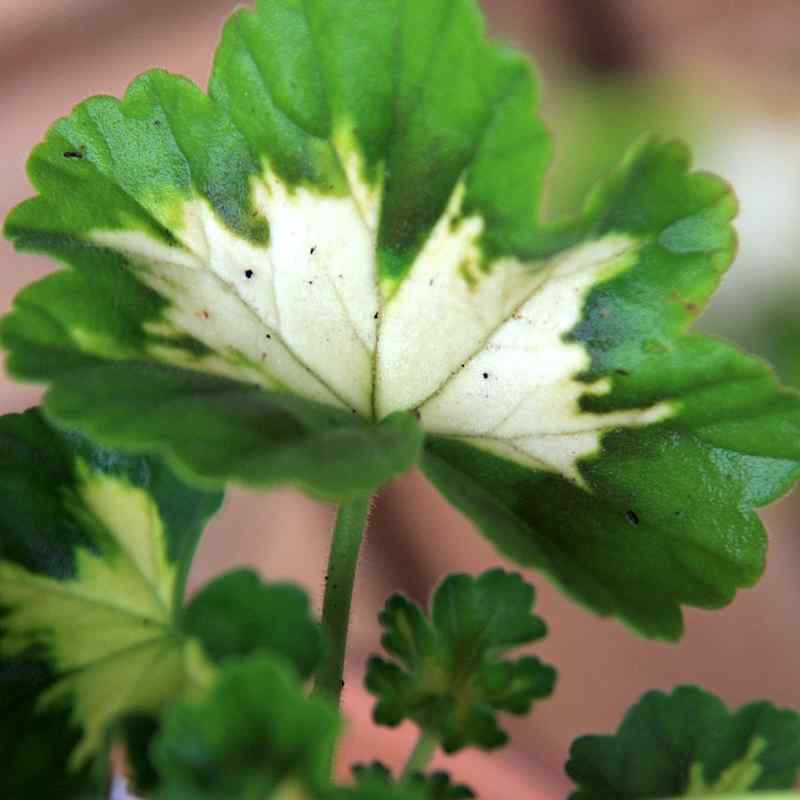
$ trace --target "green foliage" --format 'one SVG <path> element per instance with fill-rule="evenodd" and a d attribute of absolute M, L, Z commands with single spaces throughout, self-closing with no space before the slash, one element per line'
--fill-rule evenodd
<path fill-rule="evenodd" d="M 29 159 L 29 175 L 38 195 L 11 211 L 4 230 L 19 249 L 47 253 L 66 267 L 22 291 L 0 330 L 14 376 L 47 384 L 46 413 L 81 434 L 60 432 L 36 412 L 0 419 L 0 749 L 15 766 L 0 777 L 0 786 L 10 797 L 97 797 L 105 791 L 107 749 L 118 738 L 127 744 L 138 787 L 162 799 L 272 797 L 282 800 L 453 800 L 470 794 L 440 774 L 394 782 L 378 765 L 361 771 L 354 787 L 335 787 L 328 777 L 340 717 L 302 689 L 321 657 L 320 633 L 302 593 L 241 570 L 216 580 L 184 608 L 182 595 L 193 549 L 228 480 L 261 487 L 290 483 L 322 499 L 358 503 L 414 464 L 507 556 L 551 575 L 568 593 L 602 615 L 615 615 L 649 637 L 679 638 L 684 605 L 719 608 L 762 573 L 767 542 L 755 511 L 787 490 L 800 474 L 800 395 L 781 388 L 766 365 L 725 344 L 688 331 L 733 258 L 735 199 L 720 179 L 691 171 L 687 149 L 677 142 L 643 141 L 590 195 L 579 212 L 555 225 L 541 222 L 540 199 L 551 146 L 536 112 L 539 89 L 525 59 L 487 39 L 476 0 L 258 0 L 255 10 L 237 10 L 225 27 L 206 94 L 186 79 L 156 70 L 136 78 L 122 99 L 92 97 L 53 125 Z M 377 721 L 391 726 L 410 718 L 450 753 L 471 744 L 489 750 L 506 743 L 497 712 L 521 714 L 552 691 L 556 673 L 533 657 L 505 658 L 509 650 L 544 637 L 544 623 L 531 612 L 535 593 L 519 576 L 494 569 L 479 577 L 449 576 L 435 593 L 429 618 L 410 601 L 395 595 L 381 614 L 388 660 L 372 658 L 367 675 Z M 653 692 L 631 711 L 616 737 L 588 737 L 576 742 L 568 769 L 580 787 L 575 797 L 648 797 L 778 788 L 790 785 L 800 763 L 799 717 L 758 703 L 730 715 L 714 697 L 685 687 L 669 697 Z M 335 566 L 351 575 L 356 550 Z M 343 646 L 346 618 L 334 625 Z"/>
<path fill-rule="evenodd" d="M 300 800 L 313 800 L 328 788 L 328 771 L 339 726 L 338 714 L 322 700 L 305 697 L 301 684 L 295 674 L 280 662 L 266 656 L 257 656 L 222 668 L 219 678 L 208 692 L 199 699 L 177 703 L 165 717 L 162 730 L 154 745 L 155 762 L 163 780 L 156 796 L 160 800 L 220 800 L 224 798 L 296 798 Z"/>
<path fill-rule="evenodd" d="M 363 791 L 369 790 L 375 787 L 405 787 L 419 793 L 424 800 L 463 800 L 474 797 L 474 793 L 466 786 L 453 783 L 450 777 L 447 773 L 439 771 L 427 774 L 416 773 L 401 783 L 396 783 L 389 769 L 381 763 L 377 761 L 367 765 L 357 765 L 352 769 L 356 779 L 357 787 Z"/>
<path fill-rule="evenodd" d="M 531 613 L 535 592 L 520 576 L 496 569 L 475 578 L 465 575 L 449 575 L 433 595 L 430 620 L 419 607 L 398 594 L 390 598 L 379 618 L 386 631 L 381 642 L 394 661 L 373 657 L 369 662 L 365 686 L 378 698 L 373 715 L 378 723 L 393 726 L 412 718 L 421 728 L 438 736 L 445 751 L 454 752 L 470 744 L 489 750 L 503 745 L 508 739 L 495 720 L 498 711 L 527 714 L 534 700 L 549 696 L 555 681 L 555 671 L 529 655 L 512 661 L 503 657 L 509 650 L 542 638 L 547 630 L 542 620 Z"/>
<path fill-rule="evenodd" d="M 688 332 L 733 257 L 735 200 L 726 184 L 692 171 L 683 145 L 650 139 L 635 147 L 573 217 L 543 224 L 539 206 L 551 145 L 535 112 L 539 91 L 526 60 L 488 40 L 476 0 L 259 0 L 254 10 L 237 10 L 225 27 L 206 95 L 186 79 L 156 70 L 136 78 L 122 99 L 94 97 L 54 124 L 28 162 L 37 196 L 11 211 L 4 230 L 19 249 L 47 253 L 67 267 L 22 291 L 0 331 L 15 376 L 48 384 L 47 414 L 81 434 L 56 429 L 37 411 L 0 418 L 0 750 L 11 768 L 0 774 L 2 796 L 100 799 L 107 792 L 109 747 L 123 742 L 138 790 L 161 800 L 274 797 L 278 800 L 455 800 L 473 795 L 442 772 L 395 780 L 379 763 L 357 770 L 355 786 L 335 786 L 329 776 L 341 719 L 335 710 L 303 690 L 325 653 L 305 593 L 241 569 L 215 580 L 184 607 L 183 592 L 194 547 L 228 480 L 261 487 L 290 483 L 324 500 L 363 498 L 415 464 L 508 557 L 548 572 L 567 592 L 599 613 L 617 616 L 648 636 L 675 639 L 682 631 L 681 606 L 722 607 L 764 570 L 765 536 L 754 510 L 786 491 L 800 474 L 800 395 L 781 389 L 767 367 L 728 345 Z M 371 658 L 367 675 L 376 721 L 393 726 L 409 718 L 449 753 L 470 745 L 492 750 L 507 742 L 497 713 L 523 714 L 553 690 L 555 671 L 529 655 L 509 660 L 508 651 L 544 637 L 545 625 L 533 612 L 534 591 L 519 575 L 493 570 L 476 577 L 450 575 L 433 596 L 430 616 L 402 596 L 391 597 L 380 617 L 389 659 Z M 731 713 L 712 695 L 684 686 L 669 696 L 650 692 L 628 714 L 616 736 L 580 738 L 567 767 L 581 800 L 729 794 L 791 787 L 800 766 L 800 716 L 759 702 Z"/>
<path fill-rule="evenodd" d="M 182 627 L 186 634 L 200 639 L 208 656 L 216 663 L 225 663 L 229 658 L 240 659 L 262 651 L 283 657 L 291 663 L 301 678 L 307 679 L 319 662 L 322 646 L 320 628 L 310 611 L 308 597 L 304 591 L 291 584 L 265 584 L 254 571 L 242 569 L 227 573 L 208 584 L 196 594 L 184 612 Z"/>
<path fill-rule="evenodd" d="M 586 736 L 574 741 L 566 770 L 578 787 L 571 800 L 642 800 L 646 798 L 742 794 L 747 792 L 793 788 L 800 765 L 800 715 L 792 711 L 778 709 L 766 702 L 751 703 L 731 713 L 717 697 L 695 687 L 682 686 L 669 695 L 656 691 L 648 692 L 627 714 L 615 736 Z"/>

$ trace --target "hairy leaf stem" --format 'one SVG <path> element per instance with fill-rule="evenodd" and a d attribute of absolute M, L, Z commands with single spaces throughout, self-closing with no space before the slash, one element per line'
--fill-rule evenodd
<path fill-rule="evenodd" d="M 338 705 L 340 700 L 352 595 L 359 552 L 366 527 L 371 498 L 367 496 L 358 496 L 340 505 L 333 534 L 326 576 L 326 584 L 323 604 L 322 625 L 327 635 L 327 648 L 316 677 L 315 694 L 323 695 Z"/>
<path fill-rule="evenodd" d="M 417 742 L 403 770 L 401 778 L 403 781 L 407 780 L 416 773 L 425 771 L 437 748 L 439 743 L 437 736 L 431 732 L 422 730 L 419 735 Z"/>

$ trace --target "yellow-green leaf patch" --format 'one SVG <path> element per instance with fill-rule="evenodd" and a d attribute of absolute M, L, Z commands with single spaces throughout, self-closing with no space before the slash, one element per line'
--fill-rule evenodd
<path fill-rule="evenodd" d="M 0 779 L 6 796 L 41 796 L 39 785 L 78 785 L 95 757 L 104 752 L 110 723 L 130 711 L 159 712 L 192 683 L 191 649 L 179 630 L 180 597 L 193 548 L 209 515 L 219 506 L 220 496 L 197 491 L 180 482 L 156 459 L 128 458 L 96 446 L 81 437 L 51 428 L 36 411 L 0 419 L 0 506 L 0 658 L 2 666 L 4 712 L 0 736 L 10 766 Z"/>

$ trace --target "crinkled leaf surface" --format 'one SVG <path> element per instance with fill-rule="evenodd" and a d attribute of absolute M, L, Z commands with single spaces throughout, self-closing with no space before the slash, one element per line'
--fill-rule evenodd
<path fill-rule="evenodd" d="M 396 793 L 399 798 L 401 791 L 412 790 L 418 792 L 423 800 L 461 800 L 474 797 L 474 793 L 466 786 L 453 783 L 449 775 L 445 772 L 439 771 L 428 774 L 416 773 L 402 783 L 395 782 L 390 770 L 380 762 L 376 762 L 366 765 L 356 765 L 353 769 L 358 788 L 363 792 L 374 788 L 387 787 L 396 787 Z"/>
<path fill-rule="evenodd" d="M 190 682 L 188 656 L 177 630 L 180 595 L 192 551 L 208 517 L 219 507 L 220 496 L 187 487 L 157 459 L 128 457 L 100 448 L 79 436 L 51 428 L 37 411 L 0 417 L 0 723 L 0 748 L 6 765 L 0 776 L 3 797 L 81 797 L 94 755 L 105 752 L 107 726 L 120 715 L 133 710 L 158 711 Z"/>
<path fill-rule="evenodd" d="M 201 640 L 208 656 L 218 664 L 232 658 L 241 659 L 260 651 L 280 656 L 289 661 L 303 679 L 308 678 L 319 661 L 322 644 L 320 626 L 311 614 L 308 596 L 300 588 L 290 584 L 264 583 L 256 573 L 250 570 L 241 569 L 230 572 L 213 581 L 198 592 L 184 612 L 182 626 L 185 633 Z"/>
<path fill-rule="evenodd" d="M 327 772 L 339 726 L 339 714 L 322 699 L 305 697 L 299 678 L 281 661 L 262 655 L 223 667 L 213 686 L 202 697 L 176 704 L 165 718 L 163 728 L 154 745 L 155 759 L 162 781 L 156 796 L 161 800 L 221 800 L 225 798 L 272 798 L 284 800 L 315 800 L 329 788 Z"/>
<path fill-rule="evenodd" d="M 527 714 L 534 700 L 544 698 L 552 692 L 556 671 L 530 655 L 513 660 L 503 658 L 509 650 L 544 637 L 547 628 L 540 618 L 531 613 L 535 590 L 518 575 L 495 569 L 476 577 L 460 574 L 448 576 L 434 593 L 429 620 L 418 606 L 400 595 L 391 596 L 379 618 L 386 631 L 381 643 L 394 660 L 389 662 L 376 656 L 368 661 L 366 688 L 377 697 L 373 718 L 381 724 L 396 725 L 405 719 L 413 719 L 422 729 L 435 733 L 448 753 L 471 744 L 488 750 L 503 745 L 508 737 L 497 724 L 496 712 Z"/>
<path fill-rule="evenodd" d="M 731 713 L 718 698 L 696 687 L 682 686 L 669 695 L 657 691 L 649 692 L 628 712 L 617 733 L 611 736 L 584 736 L 573 743 L 566 770 L 578 787 L 571 800 L 643 800 L 647 798 L 742 794 L 748 792 L 793 788 L 800 765 L 800 715 L 791 710 L 781 710 L 766 702 L 755 702 Z"/>
<path fill-rule="evenodd" d="M 765 536 L 752 510 L 787 490 L 800 464 L 800 399 L 779 389 L 765 366 L 724 344 L 686 332 L 732 258 L 734 200 L 727 186 L 710 175 L 692 174 L 682 145 L 650 141 L 637 148 L 571 221 L 547 227 L 539 219 L 540 194 L 551 147 L 535 112 L 538 91 L 525 59 L 486 40 L 476 0 L 264 0 L 235 14 L 225 28 L 207 95 L 182 78 L 155 71 L 136 79 L 122 101 L 95 97 L 55 124 L 30 160 L 30 176 L 40 195 L 12 212 L 5 229 L 20 248 L 47 252 L 70 266 L 22 292 L 1 331 L 16 376 L 50 383 L 49 412 L 115 445 L 161 449 L 192 474 L 264 485 L 288 480 L 327 498 L 365 493 L 418 460 L 421 426 L 428 434 L 423 463 L 428 476 L 507 556 L 549 572 L 568 592 L 601 613 L 618 615 L 648 635 L 675 639 L 681 631 L 680 605 L 721 606 L 763 571 Z"/>

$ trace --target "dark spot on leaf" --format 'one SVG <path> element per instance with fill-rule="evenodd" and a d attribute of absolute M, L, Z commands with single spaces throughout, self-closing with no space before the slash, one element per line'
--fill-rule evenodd
<path fill-rule="evenodd" d="M 197 312 L 196 311 L 196 316 L 200 317 L 203 319 L 209 319 L 210 315 L 208 310 L 204 309 L 201 310 Z"/>
<path fill-rule="evenodd" d="M 267 339 L 271 339 L 271 334 L 267 333 L 266 336 Z"/>
<path fill-rule="evenodd" d="M 376 320 L 379 318 L 379 312 L 376 311 L 373 318 Z"/>
<path fill-rule="evenodd" d="M 244 274 L 247 279 L 249 279 L 253 277 L 254 273 L 252 269 L 247 269 Z"/>
<path fill-rule="evenodd" d="M 490 378 L 489 377 L 489 374 L 485 372 L 483 374 L 483 378 L 486 379 Z"/>
<path fill-rule="evenodd" d="M 313 281 L 311 280 L 309 280 L 308 283 L 309 285 L 313 285 Z"/>
<path fill-rule="evenodd" d="M 619 368 L 615 370 L 615 373 L 621 376 L 628 376 L 632 373 L 629 371 L 625 369 Z"/>
<path fill-rule="evenodd" d="M 82 151 L 67 151 L 63 153 L 63 157 L 70 159 L 83 159 L 84 155 Z"/>
<path fill-rule="evenodd" d="M 154 126 L 159 127 L 161 123 L 160 120 L 155 120 L 154 122 Z"/>
<path fill-rule="evenodd" d="M 639 525 L 640 520 L 637 514 L 633 510 L 629 510 L 625 512 L 626 520 L 631 524 L 635 526 Z"/>
<path fill-rule="evenodd" d="M 310 250 L 310 255 L 314 255 L 316 251 L 316 246 L 312 246 Z"/>

